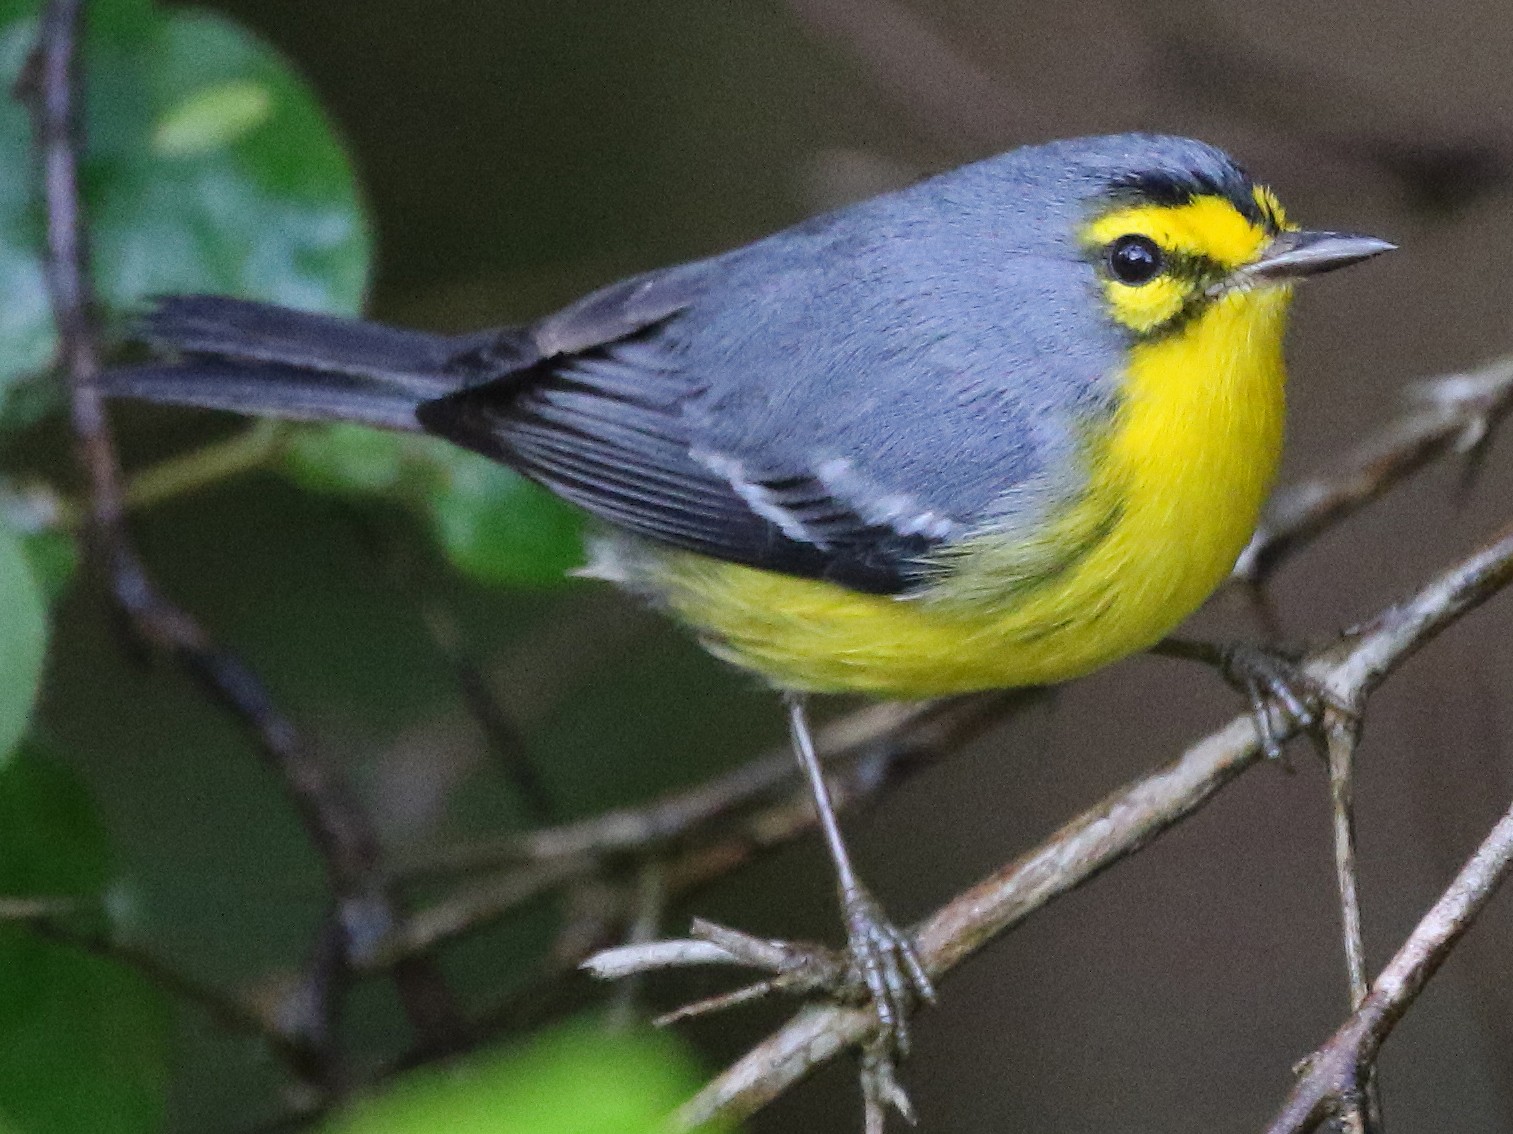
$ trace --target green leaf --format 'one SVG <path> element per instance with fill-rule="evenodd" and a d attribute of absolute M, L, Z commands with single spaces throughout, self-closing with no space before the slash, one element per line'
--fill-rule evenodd
<path fill-rule="evenodd" d="M 668 1032 L 611 1032 L 588 1022 L 553 1029 L 515 1048 L 475 1055 L 446 1069 L 413 1073 L 384 1094 L 370 1099 L 327 1125 L 323 1134 L 501 1134 L 652 1134 L 665 1129 L 668 1115 L 697 1089 L 704 1077 L 687 1050 Z"/>
<path fill-rule="evenodd" d="M 430 519 L 442 549 L 455 567 L 481 582 L 492 585 L 550 586 L 562 583 L 570 570 L 583 564 L 582 514 L 516 473 L 478 455 L 459 450 L 447 450 L 445 477 L 429 496 Z"/>
<path fill-rule="evenodd" d="M 93 240 L 95 280 L 108 314 L 118 320 L 153 295 L 180 292 L 222 292 L 337 313 L 355 313 L 361 305 L 370 264 L 371 241 L 349 160 L 311 92 L 272 49 L 231 22 L 208 13 L 159 9 L 143 0 L 98 0 L 90 6 L 86 51 L 86 150 L 81 172 Z M 0 421 L 38 405 L 27 389 L 52 356 L 54 341 L 41 267 L 43 225 L 28 176 L 0 177 L 0 372 Z M 0 84 L 13 84 L 34 36 L 39 0 L 7 0 L 0 4 Z M 21 106 L 6 99 L 0 102 L 0 169 L 32 170 L 29 123 Z"/>
<path fill-rule="evenodd" d="M 22 543 L 4 524 L 0 522 L 0 768 L 26 729 L 37 692 L 45 650 L 47 624 L 44 603 Z"/>
<path fill-rule="evenodd" d="M 54 605 L 68 589 L 77 573 L 80 560 L 80 547 L 72 534 L 54 529 L 48 529 L 26 535 L 21 543 L 39 592 L 48 608 Z"/>
<path fill-rule="evenodd" d="M 268 86 L 252 81 L 232 81 L 206 87 L 189 95 L 159 119 L 153 137 L 153 148 L 162 156 L 179 157 L 222 149 L 248 134 L 266 121 L 271 113 L 273 102 Z"/>
<path fill-rule="evenodd" d="M 360 495 L 389 492 L 401 488 L 413 462 L 411 440 L 397 434 L 347 423 L 296 429 L 288 438 L 283 452 L 285 473 L 302 486 L 315 491 Z"/>
<path fill-rule="evenodd" d="M 20 1134 L 146 1134 L 161 1129 L 165 1110 L 168 1058 L 168 1010 L 160 993 L 120 965 L 38 937 L 22 927 L 0 924 L 0 1123 Z M 23 897 L 76 897 L 97 905 L 111 875 L 107 841 L 87 793 L 68 770 L 30 744 L 0 774 L 0 894 Z"/>
<path fill-rule="evenodd" d="M 408 503 L 425 517 L 445 555 L 459 570 L 488 585 L 537 587 L 561 585 L 570 570 L 583 562 L 581 514 L 504 466 L 435 438 L 388 433 L 348 424 L 298 429 L 284 449 L 284 471 L 304 487 L 353 495 L 385 495 Z"/>

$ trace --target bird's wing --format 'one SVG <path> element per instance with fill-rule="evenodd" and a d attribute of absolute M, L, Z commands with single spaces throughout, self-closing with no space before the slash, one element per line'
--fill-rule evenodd
<path fill-rule="evenodd" d="M 962 277 L 974 265 L 933 264 L 930 249 L 912 250 L 883 230 L 860 241 L 855 222 L 841 231 L 813 223 L 774 242 L 612 285 L 530 329 L 540 360 L 422 405 L 417 415 L 424 429 L 500 460 L 613 525 L 650 539 L 721 559 L 877 593 L 908 593 L 936 577 L 942 560 L 932 553 L 991 526 L 1011 542 L 1019 531 L 1042 534 L 1042 519 L 1080 491 L 1067 398 L 1028 368 L 1065 373 L 1073 364 L 1026 354 L 1023 386 L 1005 344 L 1025 338 L 999 324 L 1014 317 L 1011 296 L 1002 311 L 981 304 L 942 325 L 939 271 L 991 298 L 997 283 Z"/>
<path fill-rule="evenodd" d="M 826 579 L 864 592 L 895 593 L 910 587 L 932 542 L 929 535 L 869 522 L 808 469 L 755 467 L 747 456 L 701 448 L 684 408 L 704 393 L 696 378 L 670 365 L 653 327 L 631 338 L 539 364 L 531 373 L 471 387 L 422 405 L 417 415 L 426 430 L 503 462 L 604 521 L 657 542 L 730 561 L 801 576 Z"/>

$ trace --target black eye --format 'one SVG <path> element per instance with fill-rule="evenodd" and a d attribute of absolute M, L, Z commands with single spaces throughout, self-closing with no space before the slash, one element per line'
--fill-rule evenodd
<path fill-rule="evenodd" d="M 1161 250 L 1151 239 L 1142 235 L 1130 234 L 1116 239 L 1108 249 L 1108 269 L 1116 280 L 1129 285 L 1140 285 L 1148 282 L 1161 272 L 1163 265 Z"/>

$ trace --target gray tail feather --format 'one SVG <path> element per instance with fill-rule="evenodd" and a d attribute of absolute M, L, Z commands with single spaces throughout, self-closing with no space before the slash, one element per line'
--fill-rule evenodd
<path fill-rule="evenodd" d="M 106 371 L 100 381 L 106 395 L 299 420 L 342 420 L 401 430 L 419 429 L 414 412 L 421 403 L 534 362 L 526 336 L 508 331 L 450 337 L 298 311 L 267 304 L 210 296 L 165 298 L 136 325 L 139 337 L 170 358 Z M 465 363 L 470 356 L 487 357 L 489 374 Z"/>
<path fill-rule="evenodd" d="M 105 395 L 299 421 L 349 421 L 389 429 L 418 432 L 417 407 L 429 398 L 404 389 L 342 375 L 291 366 L 213 359 L 189 358 L 182 361 L 113 368 L 101 374 L 101 386 Z"/>

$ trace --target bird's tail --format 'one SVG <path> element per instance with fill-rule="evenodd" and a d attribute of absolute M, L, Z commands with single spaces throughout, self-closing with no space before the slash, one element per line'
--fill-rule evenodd
<path fill-rule="evenodd" d="M 137 335 L 166 357 L 140 365 L 114 368 L 102 374 L 101 385 L 107 395 L 297 420 L 339 420 L 401 430 L 420 429 L 414 414 L 420 404 L 532 362 L 527 335 L 506 330 L 458 338 L 303 312 L 267 304 L 210 296 L 184 296 L 164 299 L 138 323 Z M 484 355 L 491 362 L 486 375 L 466 361 Z"/>

